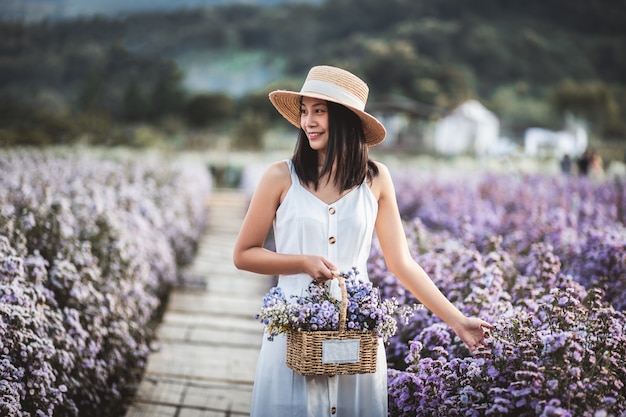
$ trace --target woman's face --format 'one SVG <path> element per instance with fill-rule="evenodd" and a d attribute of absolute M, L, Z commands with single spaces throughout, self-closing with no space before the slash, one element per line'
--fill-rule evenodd
<path fill-rule="evenodd" d="M 300 125 L 306 134 L 311 148 L 317 151 L 325 151 L 327 147 L 329 138 L 328 125 L 328 108 L 326 100 L 306 97 L 302 98 L 300 117 Z"/>

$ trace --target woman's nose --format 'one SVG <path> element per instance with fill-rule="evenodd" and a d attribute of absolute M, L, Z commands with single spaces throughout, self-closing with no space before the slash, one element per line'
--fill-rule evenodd
<path fill-rule="evenodd" d="M 307 126 L 315 125 L 316 124 L 316 120 L 313 114 L 308 114 L 303 116 L 304 120 L 304 124 Z"/>

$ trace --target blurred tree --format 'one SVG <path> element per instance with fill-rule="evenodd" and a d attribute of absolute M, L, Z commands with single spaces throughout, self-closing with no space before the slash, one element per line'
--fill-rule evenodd
<path fill-rule="evenodd" d="M 525 130 L 529 127 L 542 127 L 555 130 L 559 130 L 563 127 L 563 122 L 560 116 L 556 115 L 542 95 L 532 92 L 527 82 L 519 81 L 520 82 L 499 86 L 487 100 L 487 105 L 491 109 L 499 116 L 501 124 L 500 126 L 502 135 L 512 137 L 522 137 Z"/>
<path fill-rule="evenodd" d="M 103 79 L 101 71 L 97 67 L 93 67 L 89 69 L 79 92 L 77 105 L 80 110 L 93 110 L 101 108 L 101 102 L 103 91 Z"/>
<path fill-rule="evenodd" d="M 552 107 L 558 114 L 563 115 L 570 113 L 575 116 L 590 122 L 594 131 L 601 135 L 605 134 L 607 129 L 612 129 L 619 124 L 620 110 L 619 106 L 613 95 L 609 86 L 602 81 L 596 80 L 582 82 L 578 82 L 571 80 L 565 80 L 554 87 L 550 94 L 550 102 Z"/>
<path fill-rule="evenodd" d="M 409 20 L 416 17 L 416 2 L 408 0 L 335 0 L 323 3 L 319 13 L 319 22 L 326 22 L 320 33 L 324 39 L 332 39 L 345 38 L 355 33 L 379 33 L 389 29 L 398 22 L 405 19 Z"/>
<path fill-rule="evenodd" d="M 404 40 L 412 44 L 416 50 L 418 54 L 430 57 L 441 63 L 450 62 L 454 59 L 454 45 L 449 40 L 453 38 L 460 29 L 460 21 L 443 20 L 428 16 L 412 21 L 404 21 L 395 26 L 392 37 L 398 40 Z"/>
<path fill-rule="evenodd" d="M 269 92 L 279 88 L 297 91 L 301 88 L 301 81 L 292 83 L 287 80 L 274 88 L 271 86 L 259 92 L 254 92 L 240 99 L 237 108 L 238 108 L 237 112 L 241 114 L 247 113 L 251 113 L 264 119 L 264 120 L 273 122 L 282 120 L 282 117 L 271 104 L 268 98 Z"/>
<path fill-rule="evenodd" d="M 181 86 L 182 74 L 176 65 L 171 62 L 166 62 L 159 69 L 156 80 L 153 86 L 149 101 L 150 109 L 150 115 L 153 119 L 157 120 L 169 114 L 178 114 L 183 110 L 185 96 Z"/>
<path fill-rule="evenodd" d="M 193 127 L 211 127 L 227 121 L 233 117 L 235 107 L 233 99 L 225 94 L 221 93 L 215 94 L 199 94 L 190 99 L 185 108 L 184 113 L 187 120 Z"/>
<path fill-rule="evenodd" d="M 388 42 L 372 40 L 364 43 L 365 50 L 364 51 L 365 58 L 362 67 L 365 79 L 371 80 L 372 88 L 374 94 L 392 94 L 394 93 L 413 98 L 417 95 L 415 88 L 414 82 L 419 76 L 420 63 L 415 50 L 411 44 L 404 41 L 398 41 Z"/>
<path fill-rule="evenodd" d="M 589 58 L 592 68 L 597 72 L 597 76 L 605 81 L 619 83 L 623 84 L 626 83 L 626 36 L 618 37 L 611 37 L 607 36 L 598 39 L 593 42 L 586 41 L 583 45 L 585 53 Z"/>
<path fill-rule="evenodd" d="M 125 143 L 128 141 L 118 141 L 117 136 L 113 134 L 113 121 L 109 112 L 95 110 L 77 112 L 72 118 L 73 127 L 80 136 L 76 139 L 82 142 L 98 145 L 115 145 Z"/>
<path fill-rule="evenodd" d="M 490 83 L 503 81 L 511 78 L 511 68 L 518 68 L 512 63 L 511 48 L 507 47 L 503 33 L 491 24 L 478 20 L 471 19 L 465 22 L 455 36 L 455 41 L 459 47 L 456 50 L 459 58 L 472 68 L 475 73 L 482 79 L 491 81 Z"/>
<path fill-rule="evenodd" d="M 238 149 L 257 150 L 261 150 L 263 147 L 263 142 L 266 130 L 267 130 L 267 122 L 263 117 L 246 111 L 236 125 L 233 132 L 233 146 Z"/>
<path fill-rule="evenodd" d="M 122 108 L 122 115 L 125 120 L 131 122 L 137 122 L 145 119 L 149 112 L 148 100 L 141 89 L 138 82 L 132 79 L 127 88 L 123 99 Z"/>
<path fill-rule="evenodd" d="M 6 102 L 0 102 L 0 128 L 3 132 L 3 145 L 32 145 L 36 146 L 60 144 L 70 144 L 75 142 L 78 131 L 74 123 L 73 118 L 66 114 L 57 114 L 33 106 L 29 106 L 6 97 Z"/>
<path fill-rule="evenodd" d="M 381 96 L 396 95 L 445 108 L 454 106 L 463 100 L 474 95 L 472 75 L 465 67 L 444 63 L 439 63 L 427 57 L 418 56 L 417 52 L 412 44 L 406 41 L 398 41 L 388 42 L 367 40 L 361 52 L 364 57 L 360 67 L 365 79 L 369 80 L 370 91 L 373 96 Z M 358 49 L 352 46 L 352 50 Z"/>

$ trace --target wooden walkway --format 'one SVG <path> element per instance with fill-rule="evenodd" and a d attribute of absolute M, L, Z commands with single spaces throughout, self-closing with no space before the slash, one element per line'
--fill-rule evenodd
<path fill-rule="evenodd" d="M 273 283 L 271 277 L 239 271 L 232 265 L 232 253 L 234 242 L 244 215 L 247 201 L 243 192 L 215 189 L 209 201 L 209 227 L 202 241 L 195 261 L 185 272 L 184 284 L 172 291 L 163 320 L 157 330 L 156 351 L 150 355 L 145 374 L 133 402 L 126 413 L 126 417 L 209 417 L 248 416 L 253 378 L 262 336 L 262 325 L 252 317 L 260 308 L 263 296 Z"/>

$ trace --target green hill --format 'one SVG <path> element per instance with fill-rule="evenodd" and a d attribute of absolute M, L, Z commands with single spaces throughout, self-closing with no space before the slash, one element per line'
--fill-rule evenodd
<path fill-rule="evenodd" d="M 372 100 L 395 95 L 448 110 L 467 98 L 477 98 L 501 116 L 504 129 L 514 135 L 529 125 L 561 128 L 563 113 L 570 112 L 587 120 L 597 138 L 624 138 L 626 114 L 626 1 L 549 1 L 477 0 L 470 2 L 459 0 L 338 0 L 317 4 L 292 4 L 270 7 L 235 5 L 161 13 L 138 14 L 119 19 L 96 18 L 57 22 L 24 23 L 0 22 L 0 99 L 16 113 L 16 109 L 50 109 L 52 113 L 74 112 L 94 108 L 116 120 L 128 119 L 128 103 L 135 99 L 147 108 L 135 118 L 153 120 L 165 114 L 181 112 L 185 102 L 198 93 L 225 94 L 240 102 L 247 94 L 265 90 L 270 80 L 291 78 L 301 81 L 310 66 L 322 63 L 338 65 L 354 71 L 369 82 Z M 169 109 L 150 109 L 156 97 L 168 98 Z M 6 112 L 0 122 L 8 125 Z"/>

